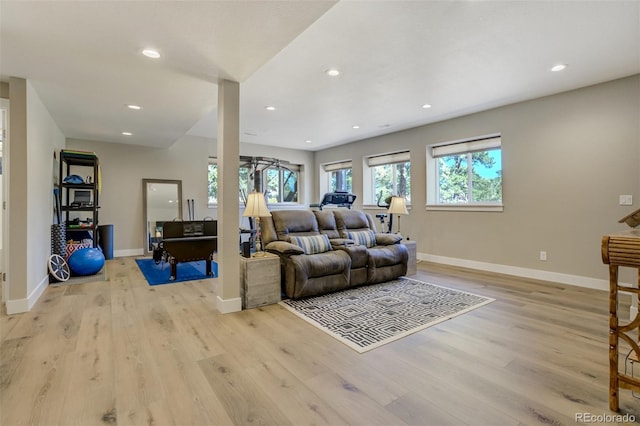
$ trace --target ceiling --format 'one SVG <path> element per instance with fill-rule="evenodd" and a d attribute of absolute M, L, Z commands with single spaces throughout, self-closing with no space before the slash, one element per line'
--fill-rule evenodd
<path fill-rule="evenodd" d="M 186 134 L 216 138 L 217 80 L 226 79 L 240 82 L 240 141 L 305 150 L 316 150 L 640 73 L 640 1 L 257 1 L 159 1 L 39 2 L 3 0 L 0 4 L 0 80 L 7 81 L 10 76 L 27 77 L 66 137 L 150 146 L 167 147 Z M 155 47 L 163 56 L 152 60 L 139 54 L 144 47 Z M 550 72 L 551 66 L 562 63 L 568 66 L 563 72 Z M 324 72 L 333 67 L 341 74 L 332 78 Z M 143 106 L 138 112 L 126 108 L 127 103 Z"/>

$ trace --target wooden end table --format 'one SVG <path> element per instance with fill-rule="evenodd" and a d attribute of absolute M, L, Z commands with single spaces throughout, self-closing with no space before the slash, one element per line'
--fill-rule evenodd
<path fill-rule="evenodd" d="M 278 303 L 281 299 L 281 287 L 280 260 L 278 256 L 270 253 L 264 253 L 264 256 L 256 256 L 255 254 L 250 258 L 240 257 L 241 294 L 243 310 L 266 305 Z"/>

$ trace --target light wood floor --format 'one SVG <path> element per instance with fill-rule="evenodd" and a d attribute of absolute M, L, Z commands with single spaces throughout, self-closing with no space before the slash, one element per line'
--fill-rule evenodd
<path fill-rule="evenodd" d="M 0 315 L 1 347 L 0 392 L 1 425 L 288 425 L 449 425 L 575 424 L 576 413 L 608 414 L 607 296 L 605 292 L 421 263 L 415 278 L 496 298 L 494 303 L 361 355 L 276 305 L 221 316 L 214 307 L 217 279 L 149 287 L 131 257 L 107 261 L 108 281 L 48 288 L 31 312 L 9 317 Z M 621 389 L 621 410 L 640 420 L 640 401 Z"/>

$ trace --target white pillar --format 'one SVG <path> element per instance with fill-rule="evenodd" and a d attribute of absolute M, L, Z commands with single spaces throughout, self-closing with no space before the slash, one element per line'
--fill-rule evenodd
<path fill-rule="evenodd" d="M 218 275 L 219 287 L 217 297 L 217 308 L 222 314 L 240 311 L 242 307 L 240 295 L 239 219 L 239 83 L 222 79 L 218 83 L 218 137 L 217 141 L 218 169 Z"/>

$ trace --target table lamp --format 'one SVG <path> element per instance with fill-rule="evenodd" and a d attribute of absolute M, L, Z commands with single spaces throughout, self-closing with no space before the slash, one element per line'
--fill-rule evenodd
<path fill-rule="evenodd" d="M 256 226 L 256 239 L 255 243 L 256 249 L 256 257 L 264 256 L 261 245 L 260 217 L 267 217 L 271 216 L 267 206 L 264 194 L 254 191 L 248 195 L 243 217 L 250 217 L 255 218 Z"/>
<path fill-rule="evenodd" d="M 397 233 L 400 233 L 400 215 L 409 215 L 408 211 L 406 207 L 406 201 L 404 197 L 396 196 L 392 196 L 389 207 L 388 212 L 390 215 L 397 214 L 398 216 L 398 229 Z"/>

